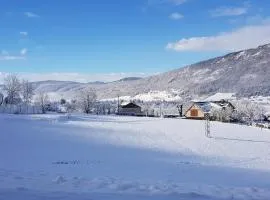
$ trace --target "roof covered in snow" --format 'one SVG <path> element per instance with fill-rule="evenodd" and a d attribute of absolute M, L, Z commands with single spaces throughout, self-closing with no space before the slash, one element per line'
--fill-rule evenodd
<path fill-rule="evenodd" d="M 211 110 L 211 104 L 208 102 L 197 102 L 196 105 L 201 108 L 202 111 L 205 112 L 210 112 Z"/>
<path fill-rule="evenodd" d="M 220 104 L 211 102 L 195 102 L 195 106 L 196 105 L 205 113 L 212 112 L 210 111 L 217 110 L 221 110 L 223 108 Z"/>
<path fill-rule="evenodd" d="M 140 106 L 132 102 L 129 103 L 120 107 L 124 108 L 140 108 Z"/>
<path fill-rule="evenodd" d="M 216 93 L 216 94 L 209 97 L 203 100 L 206 101 L 215 101 L 230 100 L 235 100 L 236 98 L 236 97 L 235 93 Z"/>

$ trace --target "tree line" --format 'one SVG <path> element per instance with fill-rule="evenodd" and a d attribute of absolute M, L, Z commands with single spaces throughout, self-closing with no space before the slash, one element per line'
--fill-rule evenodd
<path fill-rule="evenodd" d="M 20 80 L 16 74 L 9 74 L 4 78 L 2 87 L 3 93 L 0 92 L 0 105 L 36 105 L 40 107 L 42 113 L 46 113 L 46 111 L 50 111 L 50 106 L 56 102 L 51 102 L 47 93 L 43 92 L 35 92 L 34 84 L 26 80 Z M 83 112 L 87 114 L 91 113 L 98 114 L 108 114 L 117 113 L 117 101 L 113 102 L 105 102 L 97 101 L 97 95 L 95 90 L 91 87 L 87 87 L 78 91 L 75 98 L 69 101 L 62 99 L 55 104 L 59 105 L 63 105 L 68 113 L 76 111 Z M 270 120 L 263 114 L 266 112 L 264 107 L 248 100 L 238 100 L 233 102 L 235 109 L 218 109 L 212 111 L 212 119 L 217 121 L 228 122 L 236 121 L 236 122 L 252 124 L 255 121 Z M 145 102 L 137 101 L 142 107 L 142 111 L 148 116 L 161 116 L 161 112 L 167 109 L 171 110 L 175 109 L 177 112 L 177 106 L 179 102 L 174 103 L 162 102 Z M 190 102 L 183 101 L 179 104 L 184 105 L 183 114 L 187 108 Z"/>
<path fill-rule="evenodd" d="M 25 79 L 21 80 L 19 78 L 16 74 L 9 74 L 4 78 L 2 87 L 3 93 L 0 92 L 0 105 L 3 104 L 4 106 L 9 105 L 37 105 L 41 107 L 42 113 L 46 113 L 46 111 L 50 110 L 50 105 L 54 102 L 51 102 L 47 93 L 45 92 L 35 92 L 34 84 Z M 79 110 L 87 114 L 91 113 L 94 106 L 97 100 L 97 96 L 95 90 L 88 87 L 78 91 L 77 98 L 72 100 L 68 103 L 65 99 L 61 99 L 59 103 L 66 106 L 68 112 L 73 112 L 71 111 Z"/>

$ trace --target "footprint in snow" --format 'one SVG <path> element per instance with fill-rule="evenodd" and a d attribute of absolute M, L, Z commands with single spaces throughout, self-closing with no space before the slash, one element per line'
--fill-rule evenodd
<path fill-rule="evenodd" d="M 23 180 L 25 178 L 20 176 L 16 176 L 12 178 L 15 178 L 13 179 L 19 180 Z"/>
<path fill-rule="evenodd" d="M 58 184 L 62 184 L 68 181 L 62 176 L 57 176 L 59 177 L 55 177 L 57 178 L 53 181 Z"/>
<path fill-rule="evenodd" d="M 27 191 L 28 189 L 24 187 L 17 187 L 16 190 L 19 191 Z"/>

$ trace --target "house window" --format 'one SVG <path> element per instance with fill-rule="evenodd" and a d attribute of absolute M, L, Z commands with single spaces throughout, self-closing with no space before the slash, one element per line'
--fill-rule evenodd
<path fill-rule="evenodd" d="M 193 117 L 197 117 L 198 115 L 198 110 L 194 109 L 192 109 L 191 112 L 191 116 Z"/>

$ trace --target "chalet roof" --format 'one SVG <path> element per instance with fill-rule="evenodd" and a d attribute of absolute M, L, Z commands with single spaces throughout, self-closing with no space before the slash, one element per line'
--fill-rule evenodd
<path fill-rule="evenodd" d="M 186 113 L 195 105 L 201 109 L 203 111 L 201 112 L 207 113 L 212 112 L 210 111 L 225 109 L 229 107 L 232 107 L 230 108 L 235 109 L 235 107 L 229 102 L 224 100 L 222 101 L 218 101 L 214 102 L 208 101 L 200 101 L 194 102 L 192 106 L 184 113 Z"/>
<path fill-rule="evenodd" d="M 205 113 L 211 112 L 213 109 L 217 110 L 221 110 L 223 108 L 227 106 L 224 106 L 218 103 L 208 102 L 196 102 L 193 104 L 197 106 Z"/>
<path fill-rule="evenodd" d="M 206 98 L 194 99 L 191 101 L 195 103 L 200 102 L 214 102 L 229 101 L 236 100 L 236 94 L 234 93 L 217 93 L 213 95 Z"/>
<path fill-rule="evenodd" d="M 134 103 L 131 102 L 129 103 L 120 107 L 124 108 L 142 108 L 140 106 Z"/>
<path fill-rule="evenodd" d="M 125 106 L 131 102 L 129 101 L 122 101 L 120 105 L 121 107 Z"/>
<path fill-rule="evenodd" d="M 203 100 L 207 102 L 208 101 L 214 102 L 221 101 L 235 100 L 236 98 L 235 93 L 217 93 Z"/>
<path fill-rule="evenodd" d="M 264 115 L 264 116 L 269 117 L 270 117 L 270 112 L 266 112 Z"/>
<path fill-rule="evenodd" d="M 202 108 L 200 109 L 204 112 L 210 112 L 211 110 L 211 104 L 208 102 L 196 102 L 195 105 L 196 105 L 200 108 Z"/>

